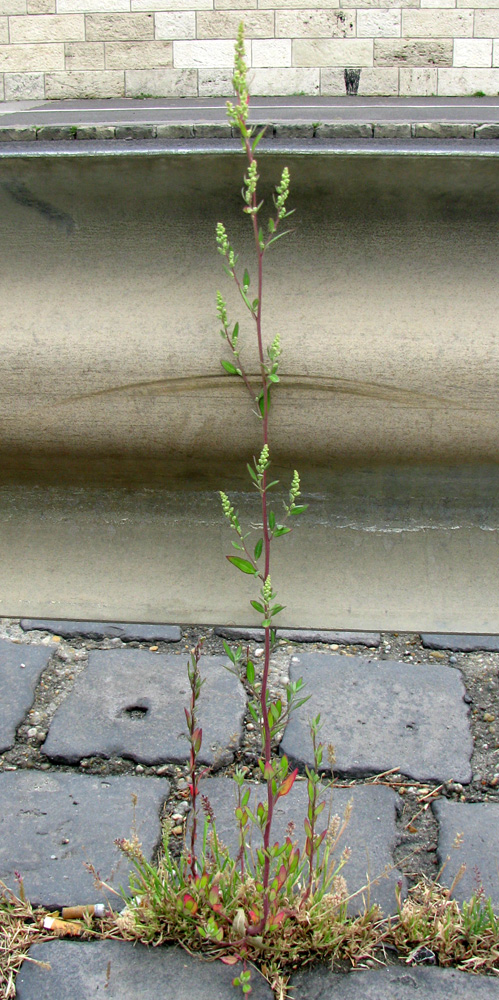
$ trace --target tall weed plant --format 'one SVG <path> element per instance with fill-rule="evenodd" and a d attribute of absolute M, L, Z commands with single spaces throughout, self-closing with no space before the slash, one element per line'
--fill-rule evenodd
<path fill-rule="evenodd" d="M 220 491 L 222 509 L 233 535 L 231 553 L 226 557 L 237 571 L 254 578 L 259 590 L 250 604 L 261 617 L 264 639 L 263 665 L 259 671 L 239 646 L 234 649 L 224 642 L 229 669 L 242 679 L 249 694 L 248 708 L 260 735 L 260 785 L 247 784 L 243 770 L 236 767 L 234 820 L 239 847 L 234 858 L 219 840 L 211 804 L 203 792 L 203 775 L 197 765 L 203 737 L 196 713 L 202 686 L 199 644 L 193 652 L 189 666 L 190 702 L 185 711 L 190 750 L 189 769 L 190 823 L 183 851 L 175 859 L 170 844 L 171 826 L 165 825 L 163 855 L 156 870 L 147 863 L 135 838 L 119 844 L 134 862 L 136 899 L 122 919 L 147 939 L 177 939 L 189 947 L 203 947 L 229 964 L 243 961 L 242 970 L 233 982 L 245 993 L 251 992 L 249 963 L 256 962 L 274 979 L 286 965 L 335 952 L 348 937 L 346 911 L 346 885 L 340 872 L 347 859 L 346 851 L 336 864 L 333 851 L 345 825 L 336 817 L 318 823 L 326 804 L 319 776 L 325 750 L 318 738 L 320 717 L 311 720 L 314 767 L 306 769 L 307 804 L 301 847 L 294 835 L 294 822 L 280 842 L 273 832 L 277 802 L 291 793 L 299 769 L 291 770 L 286 755 L 276 756 L 276 742 L 292 712 L 306 702 L 302 680 L 287 683 L 285 700 L 270 696 L 269 675 L 275 618 L 284 610 L 272 583 L 271 558 L 274 544 L 292 530 L 293 520 L 307 508 L 300 500 L 300 476 L 295 469 L 280 515 L 272 502 L 271 456 L 270 411 L 272 394 L 278 384 L 281 345 L 278 333 L 269 343 L 265 340 L 263 316 L 264 266 L 269 253 L 290 230 L 284 227 L 292 212 L 287 206 L 290 187 L 289 169 L 285 166 L 274 192 L 271 214 L 263 222 L 264 204 L 258 193 L 259 172 L 256 150 L 265 133 L 249 126 L 249 98 L 242 23 L 235 48 L 234 85 L 235 101 L 227 103 L 228 120 L 240 136 L 247 164 L 242 187 L 243 210 L 251 226 L 256 261 L 254 282 L 247 267 L 242 267 L 223 222 L 216 224 L 216 242 L 225 273 L 237 291 L 255 337 L 259 363 L 257 377 L 248 372 L 240 354 L 240 324 L 229 319 L 227 302 L 219 290 L 216 297 L 220 334 L 230 353 L 220 363 L 229 376 L 243 380 L 261 435 L 261 448 L 247 466 L 251 487 L 259 494 L 261 527 L 246 531 L 227 493 Z"/>

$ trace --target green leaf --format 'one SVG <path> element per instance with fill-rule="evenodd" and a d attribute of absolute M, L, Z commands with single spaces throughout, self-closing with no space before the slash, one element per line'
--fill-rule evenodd
<path fill-rule="evenodd" d="M 281 380 L 280 379 L 276 374 L 270 373 L 267 376 L 268 380 L 273 383 L 277 383 Z"/>
<path fill-rule="evenodd" d="M 263 547 L 263 540 L 261 537 L 257 542 L 255 546 L 254 554 L 255 560 L 259 559 L 261 555 Z"/>
<path fill-rule="evenodd" d="M 252 467 L 248 462 L 247 464 L 247 468 L 250 475 L 252 479 L 256 482 L 257 482 L 257 476 L 254 469 Z"/>
<path fill-rule="evenodd" d="M 278 614 L 283 610 L 285 609 L 285 606 L 279 605 L 281 604 L 276 604 L 271 608 L 270 613 L 272 617 L 273 617 Z"/>
<path fill-rule="evenodd" d="M 228 657 L 231 661 L 231 662 L 235 663 L 235 657 L 232 649 L 230 648 L 225 640 L 223 640 L 223 644 L 225 652 Z"/>
<path fill-rule="evenodd" d="M 265 628 L 270 627 L 272 623 L 271 620 L 272 619 L 265 619 L 262 623 L 262 627 Z"/>
<path fill-rule="evenodd" d="M 253 719 L 256 723 L 259 723 L 259 715 L 256 707 L 253 703 L 249 703 L 248 706 L 248 710 L 250 713 Z"/>
<path fill-rule="evenodd" d="M 291 531 L 291 528 L 284 526 L 280 525 L 275 529 L 274 533 L 274 537 L 279 537 Z"/>
<path fill-rule="evenodd" d="M 257 311 L 259 302 L 258 298 L 256 298 L 253 300 L 252 307 L 253 312 L 255 312 Z"/>
<path fill-rule="evenodd" d="M 237 368 L 230 362 L 225 360 L 221 360 L 221 364 L 225 371 L 229 373 L 230 374 L 238 374 Z"/>
<path fill-rule="evenodd" d="M 237 568 L 242 572 L 249 575 L 253 575 L 257 572 L 255 568 L 252 563 L 247 560 L 240 557 L 234 556 L 227 556 L 228 561 L 230 562 Z"/>
<path fill-rule="evenodd" d="M 268 519 L 269 527 L 271 531 L 275 531 L 274 530 L 276 526 L 276 521 L 275 514 L 272 510 L 271 512 L 270 510 Z"/>
<path fill-rule="evenodd" d="M 247 680 L 250 685 L 253 685 L 255 680 L 255 669 L 252 661 L 248 660 L 246 670 L 246 674 Z"/>
<path fill-rule="evenodd" d="M 245 292 L 246 292 L 250 285 L 250 277 L 247 268 L 244 272 L 243 281 L 243 288 Z"/>
<path fill-rule="evenodd" d="M 275 232 L 275 223 L 273 219 L 271 217 L 268 222 L 268 227 L 270 232 L 273 233 Z"/>
<path fill-rule="evenodd" d="M 266 131 L 267 126 L 265 126 L 256 137 L 253 142 L 252 145 L 252 152 L 254 152 L 265 133 Z"/>
<path fill-rule="evenodd" d="M 255 600 L 251 600 L 250 603 L 257 612 L 261 614 L 264 614 L 264 609 L 261 603 Z"/>
<path fill-rule="evenodd" d="M 286 230 L 279 233 L 276 235 L 268 242 L 267 247 L 269 247 L 278 240 L 284 236 L 287 235 L 293 231 L 290 230 Z"/>
<path fill-rule="evenodd" d="M 243 546 L 242 546 L 237 542 L 235 540 L 231 540 L 231 543 L 234 548 L 238 550 L 243 550 Z"/>
<path fill-rule="evenodd" d="M 233 345 L 235 346 L 237 342 L 239 331 L 239 324 L 240 323 L 236 322 L 233 329 L 232 337 Z"/>
<path fill-rule="evenodd" d="M 308 507 L 308 503 L 303 505 L 298 505 L 293 507 L 290 512 L 292 515 L 296 515 L 301 513 L 305 511 Z"/>

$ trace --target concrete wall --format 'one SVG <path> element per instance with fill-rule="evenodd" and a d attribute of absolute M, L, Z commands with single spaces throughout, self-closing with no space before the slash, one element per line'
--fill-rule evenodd
<path fill-rule="evenodd" d="M 311 0 L 254 0 L 241 10 L 235 0 L 0 0 L 0 100 L 129 97 L 208 97 L 230 95 L 234 39 L 240 19 L 246 23 L 248 63 L 251 67 L 251 90 L 254 95 L 344 95 L 347 81 L 351 90 L 361 95 L 470 96 L 478 92 L 494 96 L 499 92 L 499 7 L 494 0 L 324 0 L 320 8 Z"/>
<path fill-rule="evenodd" d="M 214 295 L 218 286 L 227 294 L 231 318 L 241 318 L 241 309 L 223 273 L 213 234 L 220 218 L 251 271 L 252 246 L 239 195 L 243 163 L 241 155 L 133 155 L 120 156 L 5 155 L 0 161 L 0 251 L 3 264 L 0 370 L 0 614 L 101 619 L 248 623 L 259 619 L 249 605 L 253 583 L 225 562 L 231 543 L 215 490 L 229 490 L 247 524 L 259 522 L 244 468 L 259 445 L 259 429 L 240 383 L 222 371 Z M 276 546 L 275 585 L 286 608 L 282 625 L 498 632 L 499 490 L 497 215 L 499 196 L 497 160 L 486 155 L 418 156 L 261 154 L 259 159 L 263 195 L 288 162 L 296 233 L 280 242 L 269 259 L 264 302 L 265 328 L 270 340 L 279 329 L 283 345 L 282 376 L 272 407 L 273 470 L 284 484 L 297 466 L 310 507 L 297 531 Z M 251 328 L 243 322 L 239 341 L 249 370 L 257 368 Z"/>

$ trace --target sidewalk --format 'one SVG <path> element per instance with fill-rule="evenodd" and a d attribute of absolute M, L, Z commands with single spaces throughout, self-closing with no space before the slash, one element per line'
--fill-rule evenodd
<path fill-rule="evenodd" d="M 499 136 L 499 98 L 362 98 L 353 96 L 333 98 L 296 97 L 252 99 L 250 121 L 269 126 L 266 139 L 304 140 L 367 139 L 404 141 L 414 139 L 498 140 Z M 0 104 L 0 142 L 99 140 L 235 139 L 226 118 L 224 99 L 186 99 L 105 100 L 70 100 L 50 102 L 11 102 Z"/>
<path fill-rule="evenodd" d="M 201 635 L 205 636 L 200 723 L 203 729 L 201 760 L 212 772 L 203 783 L 215 813 L 222 841 L 233 847 L 231 768 L 235 760 L 248 768 L 248 779 L 258 781 L 256 737 L 241 683 L 224 669 L 223 636 L 236 641 L 239 630 L 4 620 L 0 622 L 0 687 L 9 694 L 0 704 L 0 878 L 13 888 L 19 870 L 30 901 L 52 908 L 98 901 L 86 860 L 117 888 L 127 882 L 127 865 L 113 842 L 129 835 L 133 821 L 132 795 L 137 795 L 138 834 L 149 858 L 159 842 L 161 811 L 174 817 L 174 835 L 182 838 L 186 816 L 186 742 L 182 737 L 186 696 L 185 666 L 189 650 Z M 463 860 L 468 870 L 454 892 L 458 900 L 468 899 L 480 882 L 499 908 L 499 638 L 490 637 L 294 632 L 282 633 L 272 656 L 271 689 L 282 693 L 288 678 L 304 677 L 311 699 L 291 720 L 283 735 L 282 748 L 303 772 L 310 759 L 307 719 L 322 712 L 322 742 L 335 745 L 337 785 L 333 811 L 342 814 L 350 797 L 355 805 L 344 840 L 353 852 L 344 872 L 350 892 L 389 869 L 370 892 L 386 914 L 395 912 L 395 884 L 401 880 L 405 891 L 414 872 L 433 876 L 451 855 L 441 880 L 449 886 Z M 173 948 L 149 949 L 114 941 L 84 942 L 62 940 L 32 947 L 31 958 L 50 962 L 51 969 L 25 962 L 17 981 L 18 1000 L 85 1000 L 101 995 L 109 1000 L 162 999 L 227 1000 L 238 995 L 230 984 L 235 971 L 218 963 L 207 965 Z M 499 998 L 499 981 L 450 970 L 396 966 L 344 975 L 319 969 L 297 974 L 290 985 L 297 1000 L 318 998 L 410 1000 L 417 988 L 421 997 Z M 276 818 L 278 836 L 290 820 L 302 816 L 306 787 L 298 779 Z M 256 665 L 261 659 L 260 634 L 253 629 L 240 635 L 250 645 Z M 253 977 L 253 995 L 263 1000 L 272 996 L 269 986 Z M 464 835 L 460 851 L 451 849 L 458 832 Z"/>

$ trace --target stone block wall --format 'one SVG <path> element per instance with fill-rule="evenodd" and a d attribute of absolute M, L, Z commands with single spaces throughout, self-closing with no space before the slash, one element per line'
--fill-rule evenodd
<path fill-rule="evenodd" d="M 496 0 L 322 0 L 319 8 L 314 0 L 253 0 L 242 9 L 238 0 L 0 0 L 0 100 L 136 97 L 209 97 L 230 95 L 233 43 L 240 20 L 246 22 L 247 60 L 251 68 L 251 88 L 253 95 L 343 95 L 347 92 L 373 96 L 448 96 L 497 95 L 499 91 L 499 6 Z"/>

